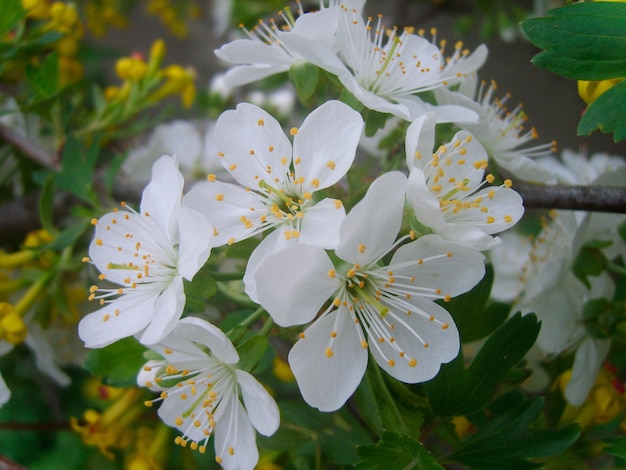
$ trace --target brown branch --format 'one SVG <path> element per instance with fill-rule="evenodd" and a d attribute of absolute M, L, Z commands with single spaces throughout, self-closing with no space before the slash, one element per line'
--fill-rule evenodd
<path fill-rule="evenodd" d="M 57 171 L 61 169 L 60 163 L 57 158 L 26 137 L 7 126 L 1 123 L 0 124 L 0 139 L 13 146 L 25 156 L 45 168 L 53 171 Z"/>
<path fill-rule="evenodd" d="M 563 209 L 619 213 L 626 213 L 626 188 L 622 187 L 587 186 L 548 186 L 516 182 L 513 187 L 522 197 L 526 208 Z"/>

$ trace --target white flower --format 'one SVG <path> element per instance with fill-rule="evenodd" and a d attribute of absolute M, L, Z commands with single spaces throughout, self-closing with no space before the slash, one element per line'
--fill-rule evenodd
<path fill-rule="evenodd" d="M 406 145 L 407 164 L 410 170 L 407 198 L 414 210 L 418 221 L 446 239 L 461 243 L 479 250 L 490 249 L 501 241 L 491 235 L 508 229 L 520 219 L 524 211 L 522 198 L 510 186 L 510 181 L 506 180 L 503 186 L 485 186 L 485 182 L 493 182 L 493 176 L 489 175 L 483 180 L 484 172 L 487 167 L 487 155 L 481 144 L 467 131 L 459 131 L 450 143 L 441 146 L 432 154 L 435 134 L 435 117 L 430 113 L 416 120 L 407 128 Z"/>
<path fill-rule="evenodd" d="M 461 106 L 433 106 L 422 100 L 418 95 L 424 92 L 457 84 L 476 71 L 486 61 L 487 49 L 481 44 L 471 56 L 458 42 L 451 57 L 445 58 L 441 49 L 420 35 L 413 34 L 413 28 L 405 28 L 400 34 L 395 27 L 388 34 L 380 16 L 375 26 L 371 18 L 365 22 L 355 9 L 344 7 L 338 23 L 339 30 L 338 34 L 339 48 L 338 52 L 296 34 L 283 39 L 283 43 L 296 50 L 307 60 L 337 76 L 343 86 L 368 108 L 384 113 L 389 113 L 410 121 L 430 111 L 434 111 L 439 122 L 458 121 L 474 121 L 478 118 L 475 112 Z"/>
<path fill-rule="evenodd" d="M 170 155 L 178 157 L 179 168 L 184 177 L 192 179 L 205 178 L 207 174 L 217 171 L 221 166 L 215 154 L 213 139 L 214 135 L 213 129 L 215 125 L 212 121 L 202 125 L 182 120 L 178 120 L 158 125 L 151 134 L 146 145 L 131 150 L 122 167 L 125 177 L 131 181 L 146 184 L 150 179 L 151 170 L 157 155 Z M 200 128 L 206 129 L 203 136 Z"/>
<path fill-rule="evenodd" d="M 290 243 L 300 242 L 317 245 L 329 249 L 334 248 L 339 238 L 339 227 L 345 215 L 341 201 L 329 198 L 316 202 L 313 197 L 315 192 L 339 182 L 352 164 L 363 125 L 362 117 L 348 106 L 337 101 L 329 101 L 311 113 L 299 129 L 292 129 L 293 147 L 277 120 L 259 107 L 245 103 L 238 105 L 236 110 L 226 111 L 218 120 L 216 131 L 216 146 L 224 166 L 241 186 L 217 181 L 212 174 L 207 182 L 197 183 L 185 197 L 185 204 L 211 218 L 214 227 L 216 246 L 233 243 L 258 234 L 269 229 L 276 229 L 265 238 L 250 257 L 244 279 L 247 294 L 254 300 L 256 289 L 253 275 L 259 260 Z"/>
<path fill-rule="evenodd" d="M 429 235 L 405 244 L 410 235 L 396 240 L 402 221 L 406 177 L 397 171 L 382 175 L 373 182 L 364 198 L 349 213 L 342 224 L 340 240 L 335 252 L 337 267 L 322 247 L 302 244 L 290 246 L 264 260 L 259 266 L 256 273 L 259 302 L 280 326 L 298 325 L 311 321 L 321 309 L 325 308 L 317 320 L 304 332 L 289 354 L 289 362 L 304 398 L 309 404 L 323 411 L 335 410 L 342 406 L 359 384 L 365 372 L 369 350 L 378 364 L 393 377 L 408 383 L 423 382 L 435 376 L 441 365 L 455 358 L 459 349 L 459 336 L 450 314 L 432 300 L 448 299 L 471 289 L 484 275 L 483 256 L 475 250 L 443 240 L 438 235 Z M 381 259 L 395 250 L 387 266 Z"/>
<path fill-rule="evenodd" d="M 538 163 L 549 172 L 555 175 L 556 179 L 559 184 L 577 185 L 591 185 L 600 177 L 626 168 L 626 163 L 623 157 L 610 155 L 603 153 L 594 153 L 589 157 L 584 150 L 577 153 L 569 149 L 564 149 L 561 154 L 561 161 L 554 158 L 547 158 L 539 160 Z M 620 181 L 614 181 L 611 185 L 618 185 Z"/>
<path fill-rule="evenodd" d="M 87 347 L 96 348 L 105 346 L 127 336 L 138 335 L 141 343 L 150 344 L 159 341 L 174 328 L 182 313 L 185 303 L 183 279 L 191 280 L 208 258 L 212 245 L 212 226 L 204 215 L 181 205 L 183 182 L 176 159 L 168 156 L 163 156 L 154 164 L 152 180 L 144 190 L 139 213 L 123 204 L 124 209 L 106 214 L 95 223 L 95 237 L 89 248 L 90 261 L 102 272 L 100 279 L 110 281 L 121 286 L 109 289 L 92 286 L 90 299 L 99 299 L 102 308 L 84 317 L 79 324 L 79 334 Z"/>
<path fill-rule="evenodd" d="M 531 241 L 530 237 L 519 234 L 512 230 L 509 230 L 500 234 L 500 238 L 503 242 L 491 249 L 489 257 L 494 270 L 494 279 L 490 295 L 492 299 L 502 302 L 510 302 L 516 300 L 524 288 L 524 284 L 523 271 L 528 262 L 531 248 Z"/>
<path fill-rule="evenodd" d="M 492 160 L 499 166 L 521 180 L 535 182 L 554 182 L 555 178 L 554 174 L 538 164 L 534 159 L 550 156 L 555 150 L 556 142 L 552 142 L 531 147 L 520 148 L 530 141 L 539 138 L 535 129 L 525 130 L 525 125 L 527 117 L 520 105 L 509 111 L 505 105 L 509 95 L 499 99 L 493 96 L 496 89 L 495 82 L 491 86 L 485 90 L 485 83 L 481 84 L 476 96 L 474 96 L 475 89 L 470 91 L 462 88 L 469 96 L 459 92 L 455 92 L 442 88 L 435 91 L 437 102 L 441 104 L 463 106 L 475 111 L 479 116 L 478 122 L 472 123 L 456 123 L 459 127 L 472 133 L 484 147 Z"/>
<path fill-rule="evenodd" d="M 299 16 L 295 21 L 289 9 L 279 12 L 286 25 L 279 27 L 272 18 L 269 25 L 260 20 L 258 25 L 251 31 L 245 30 L 249 39 L 241 39 L 233 41 L 216 50 L 215 54 L 221 59 L 235 66 L 226 73 L 225 79 L 230 86 L 236 86 L 248 84 L 276 74 L 288 71 L 292 66 L 306 62 L 297 48 L 289 47 L 286 41 L 289 37 L 297 35 L 306 41 L 317 45 L 334 49 L 338 18 L 340 11 L 339 0 L 330 0 L 328 8 L 324 1 L 320 0 L 320 10 L 314 12 L 304 13 L 299 5 Z M 349 3 L 360 9 L 365 2 L 361 0 L 348 0 Z"/>
<path fill-rule="evenodd" d="M 190 440 L 190 447 L 204 454 L 209 436 L 214 435 L 216 460 L 225 469 L 252 470 L 258 460 L 254 428 L 263 435 L 269 436 L 277 430 L 279 423 L 279 413 L 277 405 L 267 391 L 248 372 L 235 368 L 240 358 L 232 344 L 220 329 L 199 318 L 187 317 L 178 322 L 172 333 L 157 344 L 150 346 L 163 358 L 149 361 L 139 373 L 136 383 L 162 393 L 159 398 L 145 403 L 149 405 L 162 401 L 158 414 L 165 423 L 179 430 L 184 434 L 176 438 L 176 443 L 185 447 Z M 243 399 L 244 407 L 239 398 L 240 394 Z"/>

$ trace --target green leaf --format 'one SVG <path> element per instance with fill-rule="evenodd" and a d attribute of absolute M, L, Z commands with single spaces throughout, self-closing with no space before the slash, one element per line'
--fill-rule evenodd
<path fill-rule="evenodd" d="M 433 412 L 439 416 L 465 415 L 478 410 L 487 405 L 493 397 L 499 383 L 510 379 L 514 368 L 523 358 L 534 343 L 539 331 L 540 324 L 534 314 L 522 315 L 517 313 L 501 326 L 489 337 L 468 368 L 464 370 L 464 360 L 461 353 L 453 362 L 443 365 L 438 375 L 432 380 L 423 384 Z"/>
<path fill-rule="evenodd" d="M 608 261 L 601 249 L 611 245 L 610 241 L 591 240 L 582 246 L 575 258 L 572 266 L 572 270 L 575 276 L 590 290 L 591 284 L 587 277 L 591 276 L 597 276 L 606 268 Z"/>
<path fill-rule="evenodd" d="M 213 277 L 204 270 L 199 270 L 191 281 L 183 279 L 184 288 L 186 299 L 185 312 L 203 312 L 206 308 L 205 301 L 217 293 L 217 284 Z"/>
<path fill-rule="evenodd" d="M 39 216 L 42 228 L 51 234 L 58 232 L 54 226 L 53 217 L 55 190 L 54 177 L 50 174 L 44 183 L 39 200 Z"/>
<path fill-rule="evenodd" d="M 57 51 L 47 55 L 43 62 L 37 66 L 31 65 L 27 67 L 26 72 L 28 82 L 32 88 L 35 96 L 35 101 L 43 100 L 51 97 L 58 93 L 59 89 L 59 59 Z"/>
<path fill-rule="evenodd" d="M 608 437 L 603 439 L 602 441 L 605 445 L 603 449 L 606 452 L 621 458 L 621 459 L 626 460 L 626 436 L 622 436 L 616 437 Z"/>
<path fill-rule="evenodd" d="M 383 113 L 371 110 L 368 110 L 365 121 L 365 136 L 371 137 L 375 135 L 378 130 L 383 128 L 386 124 L 387 120 L 392 115 L 385 113 Z"/>
<path fill-rule="evenodd" d="M 313 95 L 316 89 L 319 80 L 320 74 L 318 67 L 308 62 L 306 62 L 292 67 L 289 71 L 289 76 L 295 87 L 299 98 L 302 103 L 308 103 Z"/>
<path fill-rule="evenodd" d="M 339 97 L 340 101 L 348 105 L 358 112 L 362 112 L 360 111 L 363 110 L 364 106 L 353 94 L 346 89 L 343 89 Z"/>
<path fill-rule="evenodd" d="M 253 369 L 265 353 L 269 345 L 269 343 L 266 337 L 261 335 L 256 335 L 247 339 L 236 347 L 237 351 L 240 357 L 237 367 L 242 370 L 249 371 Z"/>
<path fill-rule="evenodd" d="M 94 179 L 94 170 L 99 151 L 98 139 L 95 139 L 89 151 L 86 151 L 79 141 L 71 135 L 69 135 L 65 144 L 62 157 L 62 168 L 61 172 L 55 175 L 55 181 L 58 187 L 75 195 L 84 201 L 93 204 L 95 203 L 95 196 L 93 187 Z"/>
<path fill-rule="evenodd" d="M 626 80 L 612 87 L 602 94 L 588 107 L 584 113 L 577 129 L 578 135 L 586 136 L 591 134 L 594 130 L 599 128 L 604 133 L 613 133 L 615 143 L 626 139 Z"/>
<path fill-rule="evenodd" d="M 0 37 L 2 37 L 8 32 L 15 27 L 20 20 L 25 16 L 25 12 L 22 8 L 20 0 L 2 0 L 0 3 Z"/>
<path fill-rule="evenodd" d="M 134 337 L 128 337 L 103 348 L 91 350 L 88 355 L 83 367 L 94 375 L 98 375 L 104 377 L 104 382 L 111 386 L 122 387 L 126 387 L 136 385 L 136 377 L 141 367 L 145 364 L 146 360 L 143 354 L 146 349 Z"/>
<path fill-rule="evenodd" d="M 528 459 L 547 457 L 560 453 L 572 445 L 577 439 L 581 431 L 579 425 L 574 425 L 558 429 L 532 428 L 531 423 L 535 421 L 543 409 L 543 398 L 535 397 L 494 418 L 466 439 L 462 448 L 450 455 L 448 459 L 476 468 L 483 470 L 536 468 L 542 464 L 529 462 Z"/>
<path fill-rule="evenodd" d="M 491 290 L 493 284 L 494 272 L 492 267 L 489 263 L 486 267 L 486 272 L 484 277 L 478 285 L 468 292 L 451 299 L 449 302 L 440 303 L 453 317 L 461 338 L 462 344 L 480 339 L 490 334 L 506 320 L 509 312 L 509 307 L 503 304 L 497 304 L 486 306 Z"/>
<path fill-rule="evenodd" d="M 53 241 L 40 247 L 43 250 L 59 251 L 71 245 L 78 240 L 91 225 L 89 221 L 81 220 L 74 224 L 70 225 L 57 235 Z"/>
<path fill-rule="evenodd" d="M 585 2 L 569 5 L 548 11 L 547 16 L 542 18 L 532 18 L 522 22 L 522 29 L 530 41 L 538 47 L 545 50 L 532 58 L 532 63 L 564 77 L 581 80 L 598 80 L 626 76 L 626 8 L 626 4 L 615 2 Z"/>
<path fill-rule="evenodd" d="M 443 470 L 443 467 L 438 464 L 436 458 L 419 442 L 407 436 L 387 431 L 383 433 L 380 441 L 376 444 L 372 445 L 365 445 L 357 447 L 357 453 L 362 460 L 355 465 L 355 468 L 359 470 L 385 470 L 390 469 Z"/>
<path fill-rule="evenodd" d="M 626 220 L 622 221 L 617 227 L 617 231 L 620 236 L 622 240 L 622 241 L 626 242 Z"/>

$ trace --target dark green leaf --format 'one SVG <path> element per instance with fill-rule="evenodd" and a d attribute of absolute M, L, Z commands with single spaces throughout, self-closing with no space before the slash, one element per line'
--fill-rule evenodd
<path fill-rule="evenodd" d="M 57 235 L 53 241 L 40 247 L 43 250 L 59 251 L 71 245 L 79 239 L 91 224 L 85 220 L 81 220 L 74 224 L 70 225 Z"/>
<path fill-rule="evenodd" d="M 135 385 L 137 374 L 146 361 L 143 354 L 146 348 L 140 344 L 137 340 L 132 337 L 128 337 L 103 348 L 91 350 L 88 355 L 83 367 L 94 375 L 102 376 L 107 384 L 118 387 L 126 387 Z"/>
<path fill-rule="evenodd" d="M 586 136 L 598 128 L 604 133 L 613 133 L 615 143 L 626 139 L 626 79 L 609 89 L 601 95 L 588 107 L 584 113 L 577 129 L 578 135 Z"/>
<path fill-rule="evenodd" d="M 465 415 L 478 410 L 487 405 L 493 397 L 499 383 L 513 378 L 511 374 L 514 368 L 523 358 L 535 341 L 540 326 L 534 313 L 523 316 L 518 312 L 495 331 L 487 340 L 476 356 L 467 370 L 464 369 L 462 354 L 449 364 L 444 364 L 438 375 L 432 380 L 425 383 L 425 389 L 434 413 L 441 416 Z"/>
<path fill-rule="evenodd" d="M 626 460 L 626 436 L 622 436 L 616 437 L 608 437 L 603 439 L 602 441 L 605 445 L 603 450 L 608 453 L 616 456 L 622 458 L 620 459 Z"/>
<path fill-rule="evenodd" d="M 617 226 L 617 230 L 622 240 L 622 241 L 626 242 L 626 219 Z"/>
<path fill-rule="evenodd" d="M 531 427 L 531 423 L 538 417 L 543 408 L 543 400 L 540 396 L 525 402 L 494 418 L 467 438 L 464 442 L 463 448 L 450 455 L 448 459 L 482 470 L 493 470 L 505 468 L 534 468 L 541 465 L 527 461 L 531 459 L 552 456 L 565 450 L 575 442 L 581 431 L 580 427 L 576 425 L 558 429 L 543 429 Z"/>
<path fill-rule="evenodd" d="M 538 47 L 545 50 L 532 58 L 532 63 L 564 77 L 582 80 L 598 80 L 626 76 L 626 8 L 626 4 L 615 2 L 581 2 L 548 11 L 546 18 L 532 18 L 522 22 L 522 29 L 530 41 Z"/>
<path fill-rule="evenodd" d="M 20 0 L 2 0 L 0 3 L 0 37 L 2 37 L 8 32 L 15 27 L 20 20 L 24 17 L 25 13 L 22 8 Z"/>
<path fill-rule="evenodd" d="M 306 62 L 292 67 L 289 72 L 290 78 L 296 88 L 297 94 L 302 103 L 308 103 L 310 99 L 313 95 L 316 89 L 320 75 L 318 67 L 310 63 Z"/>
<path fill-rule="evenodd" d="M 98 157 L 99 148 L 97 138 L 88 151 L 81 145 L 77 139 L 70 135 L 65 144 L 62 159 L 62 171 L 55 175 L 56 184 L 62 189 L 75 195 L 86 202 L 93 203 L 95 199 L 93 185 L 95 164 Z"/>
<path fill-rule="evenodd" d="M 26 72 L 28 81 L 33 90 L 37 101 L 46 99 L 55 95 L 59 90 L 59 60 L 58 53 L 54 52 L 47 55 L 41 64 L 37 66 L 28 66 Z"/>
<path fill-rule="evenodd" d="M 42 228 L 51 234 L 57 233 L 53 221 L 53 215 L 55 191 L 54 176 L 49 175 L 44 184 L 39 200 L 39 215 Z"/>
<path fill-rule="evenodd" d="M 246 371 L 252 370 L 266 352 L 269 344 L 267 338 L 261 335 L 256 335 L 249 338 L 237 346 L 237 350 L 240 356 L 240 360 L 237 367 Z"/>
<path fill-rule="evenodd" d="M 360 111 L 365 107 L 353 94 L 346 89 L 343 89 L 339 97 L 339 100 L 348 105 L 358 112 L 362 112 Z"/>
<path fill-rule="evenodd" d="M 380 441 L 376 444 L 372 445 L 365 445 L 357 447 L 357 453 L 362 460 L 355 465 L 355 469 L 362 470 L 412 469 L 419 470 L 443 470 L 433 455 L 419 442 L 407 436 L 386 431 L 383 434 Z"/>
<path fill-rule="evenodd" d="M 203 312 L 206 308 L 205 301 L 217 293 L 217 284 L 211 275 L 209 275 L 205 270 L 200 270 L 191 281 L 183 280 L 186 299 L 185 312 Z"/>
<path fill-rule="evenodd" d="M 591 288 L 591 283 L 587 278 L 590 276 L 597 276 L 603 271 L 606 266 L 608 261 L 601 249 L 607 246 L 606 242 L 593 240 L 584 244 L 580 249 L 573 262 L 572 270 L 575 276 L 589 289 Z M 608 245 L 612 244 L 609 240 Z"/>
<path fill-rule="evenodd" d="M 365 121 L 365 132 L 366 136 L 371 137 L 375 135 L 378 130 L 383 128 L 386 124 L 387 120 L 391 115 L 386 113 L 382 113 L 372 110 L 368 110 Z"/>

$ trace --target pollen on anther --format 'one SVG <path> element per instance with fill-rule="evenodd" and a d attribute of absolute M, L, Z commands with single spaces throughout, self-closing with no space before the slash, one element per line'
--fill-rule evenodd
<path fill-rule="evenodd" d="M 331 278 L 335 278 L 336 276 L 336 271 L 334 269 L 330 269 L 327 274 Z"/>
<path fill-rule="evenodd" d="M 334 354 L 331 348 L 329 347 L 325 349 L 325 356 L 329 358 L 333 356 Z"/>
<path fill-rule="evenodd" d="M 366 248 L 367 247 L 363 244 L 359 244 L 358 249 L 358 250 L 360 253 L 364 253 Z"/>
<path fill-rule="evenodd" d="M 290 134 L 293 136 L 295 136 L 298 132 L 298 128 L 296 127 L 292 127 L 290 130 Z"/>
<path fill-rule="evenodd" d="M 390 367 L 394 367 L 395 365 L 395 361 L 394 361 L 391 359 L 390 359 L 387 361 Z"/>
<path fill-rule="evenodd" d="M 411 367 L 415 367 L 417 364 L 417 360 L 414 358 L 413 358 L 408 361 L 408 365 Z"/>
<path fill-rule="evenodd" d="M 330 333 L 330 337 L 333 338 L 337 337 L 337 333 L 334 331 L 333 331 Z"/>
<path fill-rule="evenodd" d="M 217 177 L 216 176 L 215 174 L 211 174 L 207 175 L 207 180 L 210 182 L 215 182 Z"/>
<path fill-rule="evenodd" d="M 368 345 L 367 341 L 363 339 L 361 341 L 361 346 L 363 349 L 367 349 Z"/>
<path fill-rule="evenodd" d="M 445 323 L 441 325 L 441 329 L 445 330 L 448 329 L 449 325 L 448 323 Z"/>

